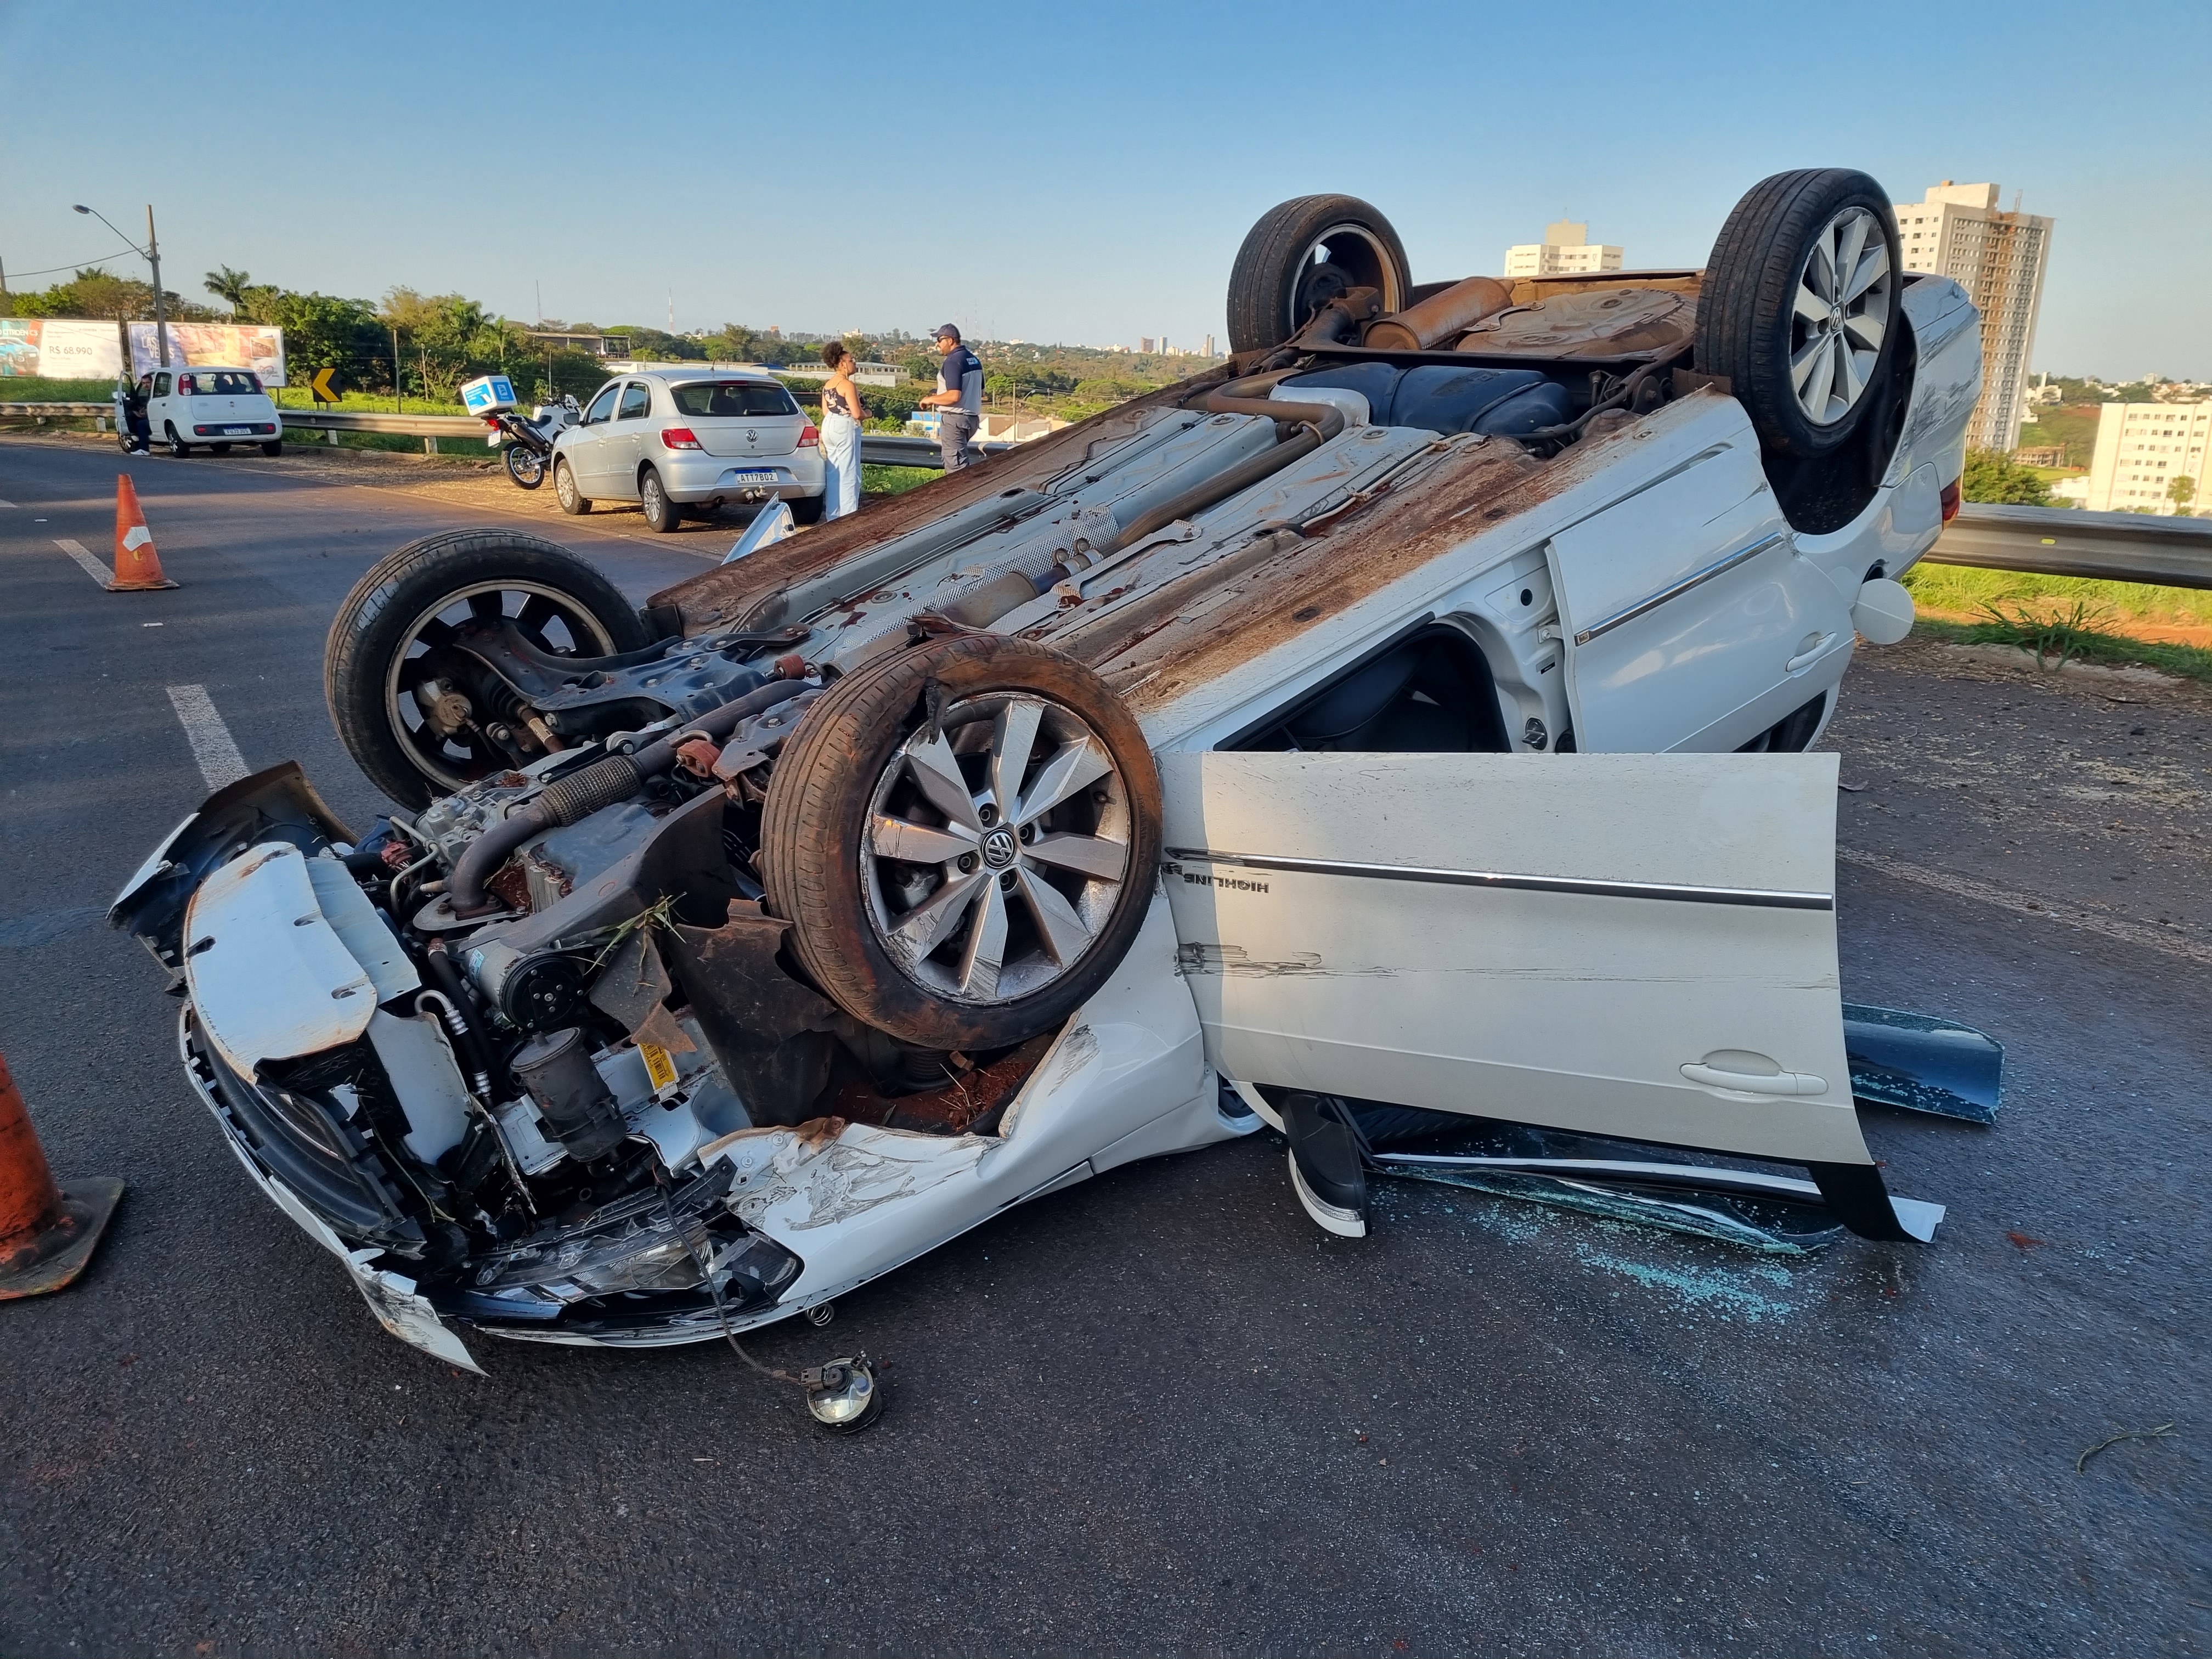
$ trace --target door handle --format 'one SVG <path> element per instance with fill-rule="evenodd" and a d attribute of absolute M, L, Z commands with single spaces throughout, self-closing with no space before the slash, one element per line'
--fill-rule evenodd
<path fill-rule="evenodd" d="M 1827 1091 L 1826 1080 L 1811 1074 L 1785 1072 L 1771 1076 L 1725 1071 L 1695 1062 L 1681 1065 L 1680 1073 L 1688 1080 L 1711 1087 L 1742 1092 L 1783 1097 L 1819 1096 Z"/>
<path fill-rule="evenodd" d="M 1834 641 L 1836 635 L 1832 632 L 1820 635 L 1813 646 L 1788 659 L 1785 665 L 1785 672 L 1793 674 L 1808 666 L 1822 654 Z"/>

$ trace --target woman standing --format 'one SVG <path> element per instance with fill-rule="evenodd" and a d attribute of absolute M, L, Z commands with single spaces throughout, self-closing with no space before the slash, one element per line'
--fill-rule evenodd
<path fill-rule="evenodd" d="M 860 489 L 860 439 L 863 404 L 852 373 L 855 362 L 848 349 L 838 341 L 822 347 L 822 361 L 833 373 L 823 388 L 820 447 L 824 465 L 824 520 L 836 519 L 858 512 Z"/>

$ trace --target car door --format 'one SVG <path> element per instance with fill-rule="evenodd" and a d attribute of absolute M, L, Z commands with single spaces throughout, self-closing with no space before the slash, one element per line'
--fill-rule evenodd
<path fill-rule="evenodd" d="M 1361 754 L 1274 751 L 1164 755 L 1164 872 L 1187 978 L 1213 1065 L 1231 1079 L 1601 1134 L 1802 1163 L 1868 1164 L 1854 1111 L 1842 1030 L 1833 897 L 1834 755 Z"/>
<path fill-rule="evenodd" d="M 609 497 L 635 500 L 639 497 L 638 472 L 651 427 L 653 391 L 650 382 L 632 380 L 623 385 L 613 422 L 600 446 L 608 465 L 603 488 L 598 493 Z"/>
<path fill-rule="evenodd" d="M 149 403 L 149 418 L 150 433 L 156 438 L 166 437 L 167 425 L 177 419 L 170 400 L 173 386 L 173 374 L 167 370 L 156 372 L 152 378 L 152 390 Z M 179 426 L 189 439 L 188 426 Z"/>
<path fill-rule="evenodd" d="M 612 415 L 623 383 L 618 380 L 607 383 L 590 401 L 574 431 L 565 435 L 559 452 L 573 470 L 581 492 L 587 496 L 602 495 L 611 463 L 606 458 L 606 440 L 611 430 Z"/>
<path fill-rule="evenodd" d="M 1793 534 L 1763 471 L 1756 433 L 1732 398 L 1656 441 L 1673 449 L 1644 458 L 1649 480 L 1622 499 L 1552 537 L 1547 549 L 1565 647 L 1566 683 L 1577 746 L 1584 751 L 1729 750 L 1751 740 L 1834 681 L 1854 642 L 1846 597 L 1814 563 L 1796 555 Z"/>

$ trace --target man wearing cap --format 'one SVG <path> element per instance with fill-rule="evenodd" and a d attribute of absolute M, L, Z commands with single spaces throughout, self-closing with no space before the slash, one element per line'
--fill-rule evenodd
<path fill-rule="evenodd" d="M 939 442 L 943 468 L 948 472 L 973 464 L 982 458 L 972 441 L 980 423 L 983 374 L 981 362 L 964 347 L 959 329 L 949 323 L 935 330 L 934 343 L 941 356 L 937 392 L 919 400 L 921 404 L 940 409 Z"/>

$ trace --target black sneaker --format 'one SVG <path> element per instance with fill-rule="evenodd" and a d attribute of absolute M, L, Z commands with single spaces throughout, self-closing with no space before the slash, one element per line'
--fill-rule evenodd
<path fill-rule="evenodd" d="M 1284 1097 L 1281 1111 L 1287 1139 L 1291 1182 L 1301 1204 L 1317 1225 L 1337 1236 L 1357 1238 L 1367 1234 L 1367 1184 L 1359 1142 L 1354 1130 L 1339 1115 L 1342 1109 L 1332 1099 L 1308 1093 L 1293 1093 Z"/>

